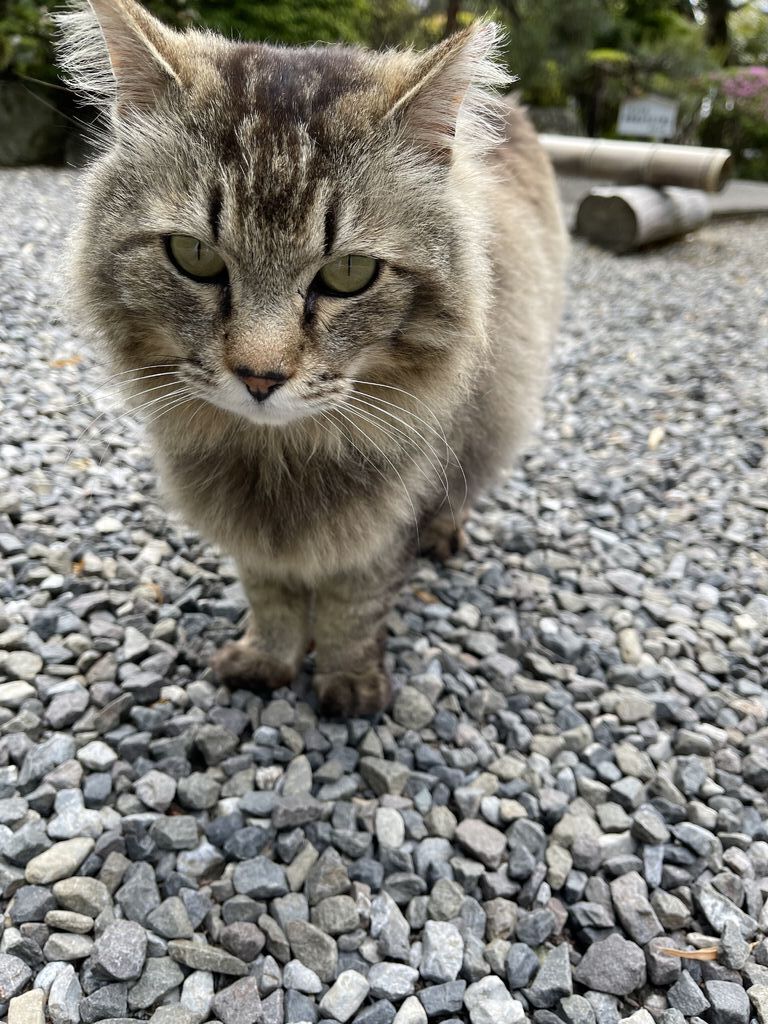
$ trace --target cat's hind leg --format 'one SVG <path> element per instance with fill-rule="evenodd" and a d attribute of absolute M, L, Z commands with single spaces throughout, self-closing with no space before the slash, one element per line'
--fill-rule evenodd
<path fill-rule="evenodd" d="M 465 546 L 466 540 L 463 526 L 466 520 L 466 513 L 457 511 L 453 514 L 449 507 L 444 506 L 431 518 L 425 521 L 419 532 L 419 553 L 443 562 L 456 555 Z"/>
<path fill-rule="evenodd" d="M 211 667 L 216 675 L 225 682 L 244 687 L 262 687 L 273 689 L 290 684 L 298 674 L 310 643 L 310 592 L 304 587 L 297 584 L 259 579 L 250 570 L 241 568 L 241 579 L 251 607 L 250 620 L 244 637 L 226 645 L 211 658 Z"/>

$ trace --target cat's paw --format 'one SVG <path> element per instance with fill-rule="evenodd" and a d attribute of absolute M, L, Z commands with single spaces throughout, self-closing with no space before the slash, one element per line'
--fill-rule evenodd
<path fill-rule="evenodd" d="M 325 717 L 334 718 L 365 717 L 374 715 L 388 707 L 392 694 L 391 684 L 385 672 L 376 666 L 362 672 L 342 671 L 315 674 L 314 684 L 319 700 L 320 713 Z"/>
<path fill-rule="evenodd" d="M 450 520 L 436 519 L 431 522 L 421 531 L 419 553 L 424 556 L 430 557 L 443 563 L 457 554 L 466 545 L 466 535 L 461 525 L 457 525 Z"/>
<path fill-rule="evenodd" d="M 275 689 L 289 685 L 294 679 L 297 673 L 297 667 L 264 653 L 262 649 L 251 639 L 245 638 L 227 644 L 212 657 L 210 666 L 217 677 L 226 683 L 239 685 L 245 688 L 261 687 Z"/>

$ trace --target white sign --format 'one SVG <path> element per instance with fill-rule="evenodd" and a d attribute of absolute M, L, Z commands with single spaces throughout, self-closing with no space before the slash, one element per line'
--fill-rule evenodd
<path fill-rule="evenodd" d="M 675 136 L 679 105 L 677 101 L 653 95 L 623 100 L 620 107 L 617 130 L 618 134 L 655 139 L 665 139 Z"/>

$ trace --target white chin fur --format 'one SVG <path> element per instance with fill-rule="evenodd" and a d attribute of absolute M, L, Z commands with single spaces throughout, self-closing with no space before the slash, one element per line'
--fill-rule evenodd
<path fill-rule="evenodd" d="M 312 408 L 308 403 L 295 396 L 282 393 L 283 389 L 277 391 L 262 402 L 257 402 L 237 380 L 215 389 L 206 399 L 213 404 L 257 424 L 278 426 L 294 422 L 311 414 Z"/>

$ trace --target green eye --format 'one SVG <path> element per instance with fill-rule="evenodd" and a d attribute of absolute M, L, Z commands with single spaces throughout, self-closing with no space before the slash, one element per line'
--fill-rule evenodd
<path fill-rule="evenodd" d="M 204 242 L 191 236 L 183 235 L 171 235 L 166 240 L 166 247 L 171 262 L 184 274 L 194 279 L 208 283 L 217 283 L 226 279 L 227 273 L 226 264 L 218 253 Z"/>
<path fill-rule="evenodd" d="M 316 279 L 320 291 L 337 296 L 350 296 L 355 295 L 363 291 L 373 283 L 379 271 L 379 261 L 371 257 L 359 255 L 347 255 L 336 259 L 322 267 Z"/>

